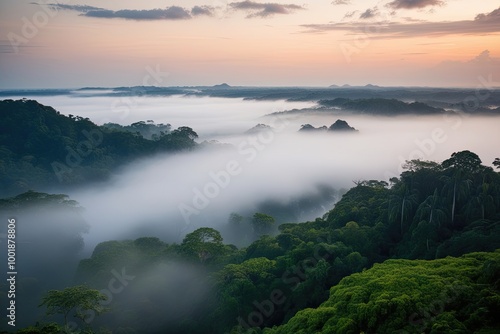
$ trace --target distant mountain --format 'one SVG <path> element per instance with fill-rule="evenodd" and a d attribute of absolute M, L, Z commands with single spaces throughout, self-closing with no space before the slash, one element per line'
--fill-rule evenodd
<path fill-rule="evenodd" d="M 368 84 L 364 86 L 365 88 L 372 89 L 379 89 L 383 87 L 381 87 L 376 85 L 370 84 Z"/>
<path fill-rule="evenodd" d="M 341 132 L 356 132 L 359 131 L 349 125 L 346 121 L 338 119 L 337 121 L 328 128 L 328 131 Z"/>
<path fill-rule="evenodd" d="M 269 130 L 273 130 L 274 129 L 270 126 L 265 124 L 257 124 L 257 125 L 246 131 L 245 130 L 245 134 L 255 134 L 260 132 Z"/>
<path fill-rule="evenodd" d="M 329 127 L 323 126 L 317 128 L 313 126 L 310 124 L 305 124 L 300 127 L 299 132 L 354 132 L 359 132 L 353 127 L 349 126 L 349 125 L 346 121 L 338 119 L 338 120 Z"/>
<path fill-rule="evenodd" d="M 329 129 L 325 126 L 322 126 L 317 128 L 313 126 L 310 124 L 303 124 L 299 130 L 299 132 L 320 132 L 325 131 L 325 132 Z"/>
<path fill-rule="evenodd" d="M 233 98 L 241 98 L 249 100 L 278 100 L 315 102 L 324 100 L 328 101 L 338 98 L 344 98 L 353 100 L 360 99 L 395 99 L 401 101 L 420 101 L 437 108 L 443 108 L 470 113 L 485 113 L 498 115 L 498 111 L 493 109 L 500 107 L 500 89 L 496 88 L 489 90 L 487 99 L 477 99 L 473 105 L 469 106 L 463 102 L 476 95 L 475 89 L 417 87 L 381 87 L 371 84 L 364 86 L 352 86 L 346 83 L 342 86 L 334 85 L 327 87 L 257 87 L 231 86 L 226 83 L 213 86 L 165 87 L 146 86 L 105 88 L 99 87 L 89 87 L 81 89 L 54 89 L 42 90 L 38 89 L 10 90 L 0 90 L 0 95 L 9 98 L 14 96 L 25 97 L 69 95 L 68 96 L 87 94 L 89 96 L 110 96 L 114 97 L 123 96 L 171 96 L 175 95 L 192 96 L 203 96 Z"/>
<path fill-rule="evenodd" d="M 226 83 L 222 83 L 222 84 L 212 86 L 212 88 L 219 89 L 227 89 L 232 87 Z"/>

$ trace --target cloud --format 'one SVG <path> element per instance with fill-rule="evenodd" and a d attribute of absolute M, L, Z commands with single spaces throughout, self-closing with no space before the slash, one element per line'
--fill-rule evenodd
<path fill-rule="evenodd" d="M 118 18 L 143 21 L 148 20 L 185 20 L 190 19 L 194 16 L 202 16 L 200 15 L 212 16 L 214 12 L 213 8 L 209 6 L 194 6 L 191 10 L 177 6 L 171 6 L 163 9 L 135 10 L 124 9 L 115 11 L 102 8 L 84 5 L 49 4 L 52 8 L 62 10 L 68 10 L 80 12 L 82 16 L 100 18 Z"/>
<path fill-rule="evenodd" d="M 191 11 L 191 15 L 195 16 L 204 15 L 209 16 L 213 16 L 214 14 L 214 8 L 210 6 L 194 6 Z"/>
<path fill-rule="evenodd" d="M 351 1 L 349 0 L 336 0 L 331 2 L 332 5 L 347 5 L 351 4 Z"/>
<path fill-rule="evenodd" d="M 430 6 L 440 6 L 445 5 L 445 1 L 441 0 L 395 0 L 391 2 L 386 5 L 394 9 L 407 9 L 422 8 Z"/>
<path fill-rule="evenodd" d="M 259 17 L 264 18 L 278 14 L 289 14 L 297 10 L 302 10 L 306 8 L 298 5 L 292 4 L 265 3 L 259 3 L 252 1 L 248 1 L 236 2 L 230 3 L 229 5 L 232 9 L 236 10 L 240 10 L 250 12 L 247 18 L 252 18 Z"/>
<path fill-rule="evenodd" d="M 51 3 L 53 4 L 49 4 L 49 6 L 55 9 L 62 10 L 68 10 L 81 12 L 85 13 L 90 11 L 99 10 L 104 10 L 104 8 L 97 7 L 85 5 L 71 5 L 55 3 Z M 35 4 L 39 5 L 39 3 L 33 3 L 31 4 Z"/>
<path fill-rule="evenodd" d="M 499 8 L 495 10 L 490 13 L 486 14 L 478 14 L 475 19 L 476 22 L 485 23 L 500 23 L 500 6 Z"/>
<path fill-rule="evenodd" d="M 428 70 L 436 79 L 451 82 L 469 82 L 474 79 L 479 84 L 483 82 L 493 81 L 500 76 L 500 58 L 492 56 L 489 50 L 484 50 L 475 57 L 469 60 L 464 61 L 450 60 L 443 61 Z M 478 78 L 483 78 L 482 80 L 478 80 Z M 493 87 L 496 84 L 492 83 Z"/>
<path fill-rule="evenodd" d="M 70 5 L 53 3 L 49 5 L 54 9 L 80 12 L 82 16 L 100 18 L 118 18 L 143 21 L 146 20 L 185 20 L 200 16 L 215 16 L 216 7 L 204 5 L 196 5 L 190 9 L 178 6 L 172 6 L 161 9 L 135 10 L 124 9 L 115 11 L 103 8 L 84 5 Z M 302 6 L 292 4 L 262 3 L 246 0 L 248 1 L 234 2 L 230 3 L 229 7 L 234 10 L 239 10 L 248 12 L 247 18 L 252 18 L 259 17 L 264 18 L 272 16 L 276 14 L 291 14 L 293 11 L 306 9 Z M 336 1 L 347 3 L 348 1 Z"/>
<path fill-rule="evenodd" d="M 378 8 L 376 7 L 372 8 L 367 9 L 365 12 L 364 12 L 360 14 L 360 19 L 369 19 L 378 16 Z"/>
<path fill-rule="evenodd" d="M 112 11 L 108 10 L 100 11 L 90 11 L 85 14 L 85 16 L 93 17 L 116 18 L 120 18 L 136 20 L 179 20 L 190 19 L 191 15 L 189 11 L 181 7 L 176 6 L 172 6 L 165 9 L 139 10 L 124 10 Z"/>
<path fill-rule="evenodd" d="M 344 16 L 343 19 L 350 18 L 351 18 L 359 11 L 349 11 L 351 12 L 347 12 Z"/>
<path fill-rule="evenodd" d="M 0 54 L 17 54 L 16 50 L 13 46 L 9 40 L 0 40 Z M 19 52 L 27 52 L 28 48 L 29 49 L 44 47 L 40 45 L 26 44 L 22 44 L 20 45 L 16 45 L 16 47 L 20 49 Z"/>
<path fill-rule="evenodd" d="M 380 29 L 370 29 L 374 32 L 369 38 L 380 39 L 421 37 L 419 36 L 433 37 L 458 34 L 479 35 L 495 33 L 500 33 L 500 8 L 489 13 L 477 15 L 474 20 L 451 21 L 431 22 L 415 22 L 411 23 L 391 22 L 385 22 L 380 24 Z M 358 33 L 366 33 L 367 23 L 363 22 L 349 22 L 347 23 L 317 24 L 302 25 L 306 28 L 313 32 L 338 31 L 344 31 Z"/>
<path fill-rule="evenodd" d="M 500 59 L 491 57 L 490 52 L 489 50 L 484 50 L 477 56 L 469 61 L 468 63 L 472 64 L 481 65 L 491 65 L 500 66 Z"/>

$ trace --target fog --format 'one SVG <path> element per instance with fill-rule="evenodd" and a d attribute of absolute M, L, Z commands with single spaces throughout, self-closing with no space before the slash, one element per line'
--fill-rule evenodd
<path fill-rule="evenodd" d="M 52 106 L 62 113 L 88 117 L 99 124 L 109 121 L 125 124 L 150 119 L 158 123 L 170 123 L 173 127 L 190 126 L 200 135 L 199 141 L 215 139 L 222 143 L 230 143 L 231 147 L 205 147 L 190 153 L 162 155 L 135 162 L 123 168 L 108 182 L 72 190 L 68 194 L 86 209 L 85 216 L 91 231 L 84 237 L 87 255 L 100 241 L 147 236 L 156 236 L 168 242 L 181 242 L 184 235 L 202 226 L 214 227 L 224 231 L 230 212 L 250 216 L 270 202 L 292 210 L 292 203 L 315 196 L 317 203 L 309 207 L 297 206 L 293 215 L 286 216 L 281 220 L 302 221 L 319 217 L 331 209 L 342 191 L 353 186 L 353 181 L 368 179 L 386 180 L 399 174 L 404 160 L 415 159 L 441 161 L 449 157 L 453 152 L 467 149 L 477 153 L 486 165 L 490 165 L 498 153 L 498 147 L 490 144 L 500 142 L 499 119 L 459 115 L 380 117 L 361 115 L 301 114 L 274 116 L 264 116 L 271 113 L 298 108 L 310 107 L 312 103 L 291 103 L 280 101 L 255 102 L 238 99 L 166 97 L 159 98 L 139 97 L 125 109 L 112 109 L 118 98 L 104 97 L 41 97 L 40 102 Z M 302 124 L 308 123 L 314 126 L 330 125 L 340 117 L 360 131 L 356 133 L 298 133 Z M 250 135 L 244 132 L 259 123 L 270 125 L 273 129 Z M 228 240 L 240 246 L 249 241 L 244 235 L 240 240 Z M 338 191 L 322 194 L 321 190 L 325 185 Z"/>
<path fill-rule="evenodd" d="M 197 132 L 201 140 L 211 139 L 215 140 L 229 134 L 236 135 L 244 132 L 254 125 L 257 118 L 271 113 L 290 109 L 311 107 L 315 103 L 307 102 L 261 101 L 251 101 L 238 98 L 233 99 L 208 97 L 185 97 L 181 96 L 159 97 L 128 96 L 116 97 L 101 96 L 96 97 L 72 96 L 37 96 L 36 100 L 43 104 L 51 106 L 66 116 L 70 114 L 89 118 L 95 123 L 99 125 L 110 122 L 127 125 L 140 121 L 153 120 L 157 123 L 170 123 L 174 129 L 181 126 L 189 126 Z"/>
<path fill-rule="evenodd" d="M 23 282 L 27 286 L 37 284 L 37 291 L 58 285 L 42 274 L 48 268 L 54 271 L 62 270 L 61 280 L 67 280 L 74 272 L 77 262 L 77 249 L 66 250 L 64 243 L 53 241 L 65 238 L 80 246 L 79 238 L 83 236 L 84 246 L 78 257 L 89 257 L 95 246 L 102 241 L 133 239 L 151 235 L 169 243 L 181 243 L 185 235 L 200 227 L 213 227 L 220 230 L 225 240 L 238 246 L 248 245 L 255 236 L 251 233 L 230 231 L 227 218 L 233 211 L 249 218 L 257 211 L 273 215 L 279 223 L 312 220 L 327 213 L 345 191 L 354 185 L 353 181 L 374 179 L 385 180 L 398 175 L 405 160 L 422 159 L 441 162 L 456 151 L 469 150 L 478 154 L 486 166 L 500 155 L 498 144 L 500 140 L 499 118 L 459 115 L 380 117 L 348 114 L 338 115 L 313 113 L 272 116 L 265 115 L 295 108 L 309 108 L 312 103 L 290 103 L 282 101 L 253 102 L 240 99 L 166 97 L 160 98 L 140 98 L 125 109 L 112 108 L 118 99 L 107 97 L 86 97 L 44 96 L 36 99 L 41 103 L 52 106 L 63 114 L 88 117 L 96 123 L 115 122 L 125 125 L 142 120 L 153 120 L 157 123 L 171 123 L 172 127 L 189 126 L 200 135 L 198 142 L 216 140 L 230 145 L 204 145 L 191 152 L 159 155 L 134 162 L 117 170 L 112 178 L 104 183 L 87 185 L 69 190 L 54 188 L 52 192 L 64 192 L 86 209 L 74 221 L 78 224 L 65 231 L 58 222 L 65 218 L 52 213 L 55 219 L 26 211 L 18 218 L 20 222 L 32 221 L 19 230 L 22 265 L 27 278 L 36 277 L 35 283 Z M 118 298 L 134 301 L 142 296 L 145 303 L 152 298 L 166 298 L 165 309 L 170 310 L 166 322 L 196 310 L 210 291 L 203 280 L 199 280 L 204 274 L 188 266 L 172 263 L 159 265 L 148 273 L 143 272 L 132 288 Z M 317 127 L 334 123 L 341 118 L 360 131 L 353 133 L 299 132 L 301 125 L 307 123 Z M 244 132 L 258 124 L 266 124 L 273 128 L 250 134 Z M 185 297 L 186 305 L 177 307 L 175 303 L 187 290 L 194 295 Z M 104 317 L 103 321 L 122 323 L 114 313 Z M 44 240 L 25 248 L 21 242 L 31 242 L 39 236 Z M 150 310 L 144 314 L 162 316 Z M 89 229 L 80 225 L 82 217 Z M 33 302 L 29 310 L 36 310 Z M 28 251 L 37 255 L 30 258 Z"/>
<path fill-rule="evenodd" d="M 313 107 L 311 102 L 257 101 L 224 98 L 171 96 L 167 97 L 94 97 L 73 95 L 69 96 L 37 96 L 39 102 L 53 107 L 63 114 L 88 117 L 97 124 L 114 122 L 125 125 L 142 120 L 153 120 L 157 123 L 171 123 L 172 127 L 189 126 L 199 134 L 198 142 L 213 140 L 229 144 L 224 146 L 205 146 L 192 152 L 177 154 L 165 154 L 134 162 L 117 171 L 112 179 L 103 184 L 92 184 L 65 192 L 85 208 L 84 217 L 91 227 L 85 238 L 85 255 L 89 254 L 97 243 L 107 240 L 155 236 L 167 242 L 181 242 L 184 235 L 201 226 L 216 227 L 223 233 L 231 211 L 247 216 L 259 211 L 277 216 L 278 222 L 311 220 L 324 214 L 331 209 L 342 192 L 354 185 L 353 181 L 369 179 L 387 180 L 400 174 L 404 160 L 419 159 L 442 161 L 454 152 L 467 149 L 477 153 L 486 165 L 490 165 L 498 153 L 498 147 L 490 143 L 500 143 L 499 118 L 453 114 L 430 116 L 377 117 L 364 115 L 317 113 L 266 115 L 287 110 Z M 338 119 L 343 119 L 359 131 L 355 133 L 310 133 L 298 132 L 302 124 L 308 123 L 317 127 L 334 123 Z M 273 129 L 251 134 L 244 133 L 259 123 L 270 125 Z M 245 235 L 240 240 L 233 236 L 229 241 L 241 246 L 250 241 Z"/>

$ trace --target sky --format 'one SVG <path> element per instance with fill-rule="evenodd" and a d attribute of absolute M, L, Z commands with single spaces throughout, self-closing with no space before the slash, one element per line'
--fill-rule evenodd
<path fill-rule="evenodd" d="M 292 0 L 278 1 L 185 0 L 161 1 L 63 0 L 58 2 L 42 0 L 0 0 L 0 89 L 106 87 L 146 85 L 163 86 L 184 86 L 213 85 L 225 82 L 231 85 L 252 86 L 304 86 L 355 85 L 461 87 L 478 87 L 485 79 L 500 87 L 500 2 L 496 0 L 471 1 L 467 0 L 318 0 L 307 2 Z"/>

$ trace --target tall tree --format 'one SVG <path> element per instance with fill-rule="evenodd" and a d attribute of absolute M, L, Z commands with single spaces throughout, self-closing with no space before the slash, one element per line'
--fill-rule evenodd
<path fill-rule="evenodd" d="M 494 166 L 498 169 L 500 169 L 500 158 L 496 158 L 493 163 Z"/>
<path fill-rule="evenodd" d="M 224 250 L 223 239 L 220 233 L 212 228 L 204 227 L 198 229 L 191 233 L 187 234 L 180 246 L 181 252 L 190 257 L 197 257 L 202 264 L 209 259 L 221 254 Z"/>
<path fill-rule="evenodd" d="M 260 213 L 255 213 L 252 218 L 252 224 L 254 228 L 255 233 L 258 235 L 269 234 L 271 231 L 275 223 L 275 219 L 273 217 L 266 214 Z"/>
<path fill-rule="evenodd" d="M 473 216 L 479 217 L 484 220 L 486 217 L 486 210 L 489 208 L 494 207 L 495 203 L 494 198 L 492 194 L 492 189 L 491 184 L 483 181 L 481 185 L 477 187 L 477 189 L 466 206 L 466 214 L 471 218 L 475 217 Z"/>
<path fill-rule="evenodd" d="M 441 227 L 441 221 L 444 220 L 445 214 L 441 208 L 440 197 L 438 194 L 438 189 L 436 188 L 433 195 L 429 196 L 425 201 L 421 203 L 417 211 L 417 215 L 421 221 L 428 214 L 428 220 L 429 224 L 437 223 L 438 227 Z"/>
<path fill-rule="evenodd" d="M 389 221 L 395 221 L 399 216 L 400 224 L 400 232 L 402 236 L 404 232 L 404 222 L 409 218 L 412 208 L 417 204 L 418 198 L 416 190 L 410 190 L 408 186 L 405 183 L 401 182 L 393 189 L 393 193 L 390 199 L 391 206 L 392 206 L 389 212 Z"/>
<path fill-rule="evenodd" d="M 463 176 L 463 172 L 459 169 L 455 169 L 457 170 L 452 171 L 452 176 L 445 175 L 441 178 L 445 182 L 445 186 L 443 187 L 443 191 L 447 193 L 451 198 L 452 205 L 451 206 L 451 224 L 453 225 L 455 220 L 456 208 L 457 201 L 465 199 L 470 193 L 473 182 L 471 179 L 465 178 Z"/>
<path fill-rule="evenodd" d="M 481 164 L 482 162 L 478 155 L 472 152 L 465 150 L 466 151 L 457 152 L 453 153 L 449 159 L 443 161 L 442 166 L 447 169 L 449 168 L 461 170 L 464 173 L 474 173 L 478 172 L 481 168 Z"/>
<path fill-rule="evenodd" d="M 466 151 L 454 152 L 450 158 L 442 162 L 442 167 L 453 175 L 452 178 L 448 184 L 453 184 L 452 199 L 452 210 L 451 208 L 452 215 L 451 220 L 453 225 L 455 219 L 456 205 L 457 197 L 463 196 L 467 196 L 472 185 L 473 175 L 482 170 L 481 160 L 478 155 L 472 152 L 465 150 Z"/>
<path fill-rule="evenodd" d="M 97 290 L 95 290 L 83 285 L 78 286 L 69 287 L 62 290 L 50 290 L 43 298 L 40 306 L 47 306 L 47 315 L 60 314 L 64 316 L 64 325 L 67 326 L 68 316 L 73 312 L 75 317 L 85 322 L 87 312 L 92 311 L 99 315 L 108 310 L 100 304 L 108 298 Z"/>

